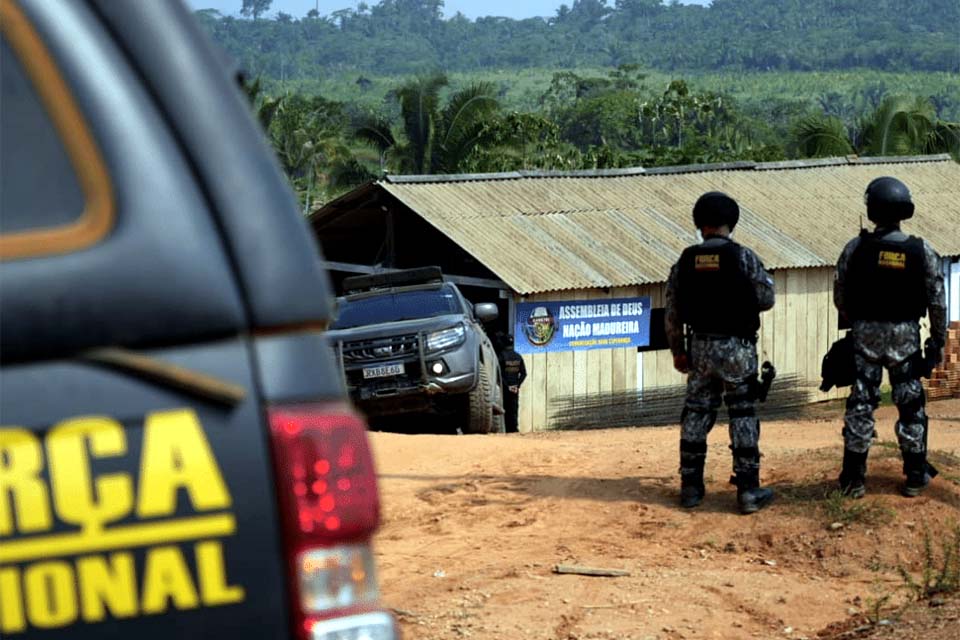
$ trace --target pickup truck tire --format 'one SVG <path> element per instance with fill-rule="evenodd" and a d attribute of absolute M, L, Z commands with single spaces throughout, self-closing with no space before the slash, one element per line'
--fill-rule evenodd
<path fill-rule="evenodd" d="M 487 434 L 495 430 L 495 418 L 500 417 L 502 422 L 502 416 L 495 416 L 492 401 L 492 385 L 487 367 L 480 363 L 477 386 L 468 394 L 467 423 L 463 431 L 470 434 Z"/>
<path fill-rule="evenodd" d="M 492 433 L 506 433 L 506 428 L 505 415 L 502 410 L 504 405 L 502 381 L 499 380 L 499 373 L 498 375 L 498 381 L 495 390 L 496 391 L 492 401 L 501 409 L 494 411 Z"/>
<path fill-rule="evenodd" d="M 506 433 L 505 420 L 504 416 L 502 414 L 498 415 L 493 415 L 493 424 L 492 433 Z"/>

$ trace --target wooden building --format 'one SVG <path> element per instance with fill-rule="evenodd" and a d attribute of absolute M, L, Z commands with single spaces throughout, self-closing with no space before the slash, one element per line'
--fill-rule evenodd
<path fill-rule="evenodd" d="M 907 232 L 926 237 L 944 258 L 953 320 L 958 320 L 960 235 L 960 166 L 948 156 L 845 158 L 767 163 L 735 163 L 662 168 L 567 172 L 523 172 L 455 176 L 393 176 L 365 185 L 316 211 L 310 221 L 335 278 L 353 273 L 439 264 L 473 301 L 498 301 L 504 318 L 499 328 L 512 331 L 518 303 L 649 297 L 653 310 L 652 347 L 560 351 L 526 356 L 529 377 L 521 393 L 521 430 L 551 428 L 570 404 L 591 399 L 634 398 L 633 409 L 643 411 L 643 396 L 684 383 L 657 333 L 665 281 L 682 248 L 697 241 L 690 214 L 693 203 L 704 191 L 723 190 L 738 200 L 742 213 L 734 238 L 755 250 L 774 275 L 778 298 L 774 310 L 764 314 L 758 347 L 761 357 L 774 362 L 782 379 L 790 380 L 795 392 L 811 402 L 838 396 L 818 392 L 821 357 L 841 334 L 832 300 L 833 266 L 844 244 L 865 224 L 863 194 L 867 182 L 881 175 L 896 175 L 912 189 L 918 214 L 903 226 Z"/>

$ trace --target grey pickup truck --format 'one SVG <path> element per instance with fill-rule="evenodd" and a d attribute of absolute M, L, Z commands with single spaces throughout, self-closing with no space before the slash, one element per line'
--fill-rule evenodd
<path fill-rule="evenodd" d="M 470 304 L 453 283 L 445 282 L 439 268 L 427 267 L 344 279 L 343 286 L 349 294 L 338 299 L 338 315 L 328 336 L 339 358 L 346 384 L 356 405 L 372 418 L 417 414 L 436 414 L 450 418 L 452 426 L 464 433 L 502 433 L 504 429 L 501 374 L 496 353 L 483 325 L 497 319 L 498 307 L 491 303 Z"/>
<path fill-rule="evenodd" d="M 351 408 L 335 358 L 324 337 L 335 299 L 316 246 L 236 80 L 181 4 L 168 0 L 0 0 L 0 494 L 0 636 L 5 640 L 169 640 L 173 639 L 294 640 L 396 639 L 396 622 L 380 602 L 371 541 L 380 518 L 377 480 L 364 420 Z"/>

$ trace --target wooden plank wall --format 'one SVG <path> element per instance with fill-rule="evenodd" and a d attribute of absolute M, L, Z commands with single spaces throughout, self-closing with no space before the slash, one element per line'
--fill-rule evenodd
<path fill-rule="evenodd" d="M 832 343 L 840 337 L 836 310 L 832 302 L 833 268 L 809 268 L 774 272 L 777 302 L 773 310 L 763 314 L 758 349 L 760 360 L 771 359 L 781 376 L 795 375 L 806 382 L 804 386 L 813 402 L 844 397 L 848 390 L 834 390 L 827 395 L 818 391 L 821 359 Z M 633 390 L 637 389 L 637 352 L 631 348 L 525 355 L 529 377 L 521 391 L 520 426 L 521 431 L 550 429 L 551 424 L 550 408 L 554 400 L 561 398 Z M 653 308 L 663 307 L 664 284 L 614 288 L 608 292 L 600 290 L 575 290 L 528 296 L 525 301 L 588 300 L 606 298 L 623 298 L 650 295 Z M 674 370 L 670 351 L 662 350 L 642 353 L 643 388 L 683 385 L 686 378 Z"/>

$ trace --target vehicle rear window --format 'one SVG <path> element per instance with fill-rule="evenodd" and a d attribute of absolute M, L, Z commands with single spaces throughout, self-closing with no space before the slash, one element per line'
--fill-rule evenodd
<path fill-rule="evenodd" d="M 0 235 L 64 225 L 76 221 L 84 211 L 85 198 L 63 144 L 40 99 L 20 62 L 6 41 L 0 40 L 0 93 L 2 100 L 0 113 Z"/>
<path fill-rule="evenodd" d="M 448 290 L 430 290 L 426 291 L 410 291 L 356 299 L 340 299 L 338 318 L 332 327 L 335 329 L 344 329 L 373 324 L 425 318 L 462 313 L 463 311 L 455 294 Z"/>

